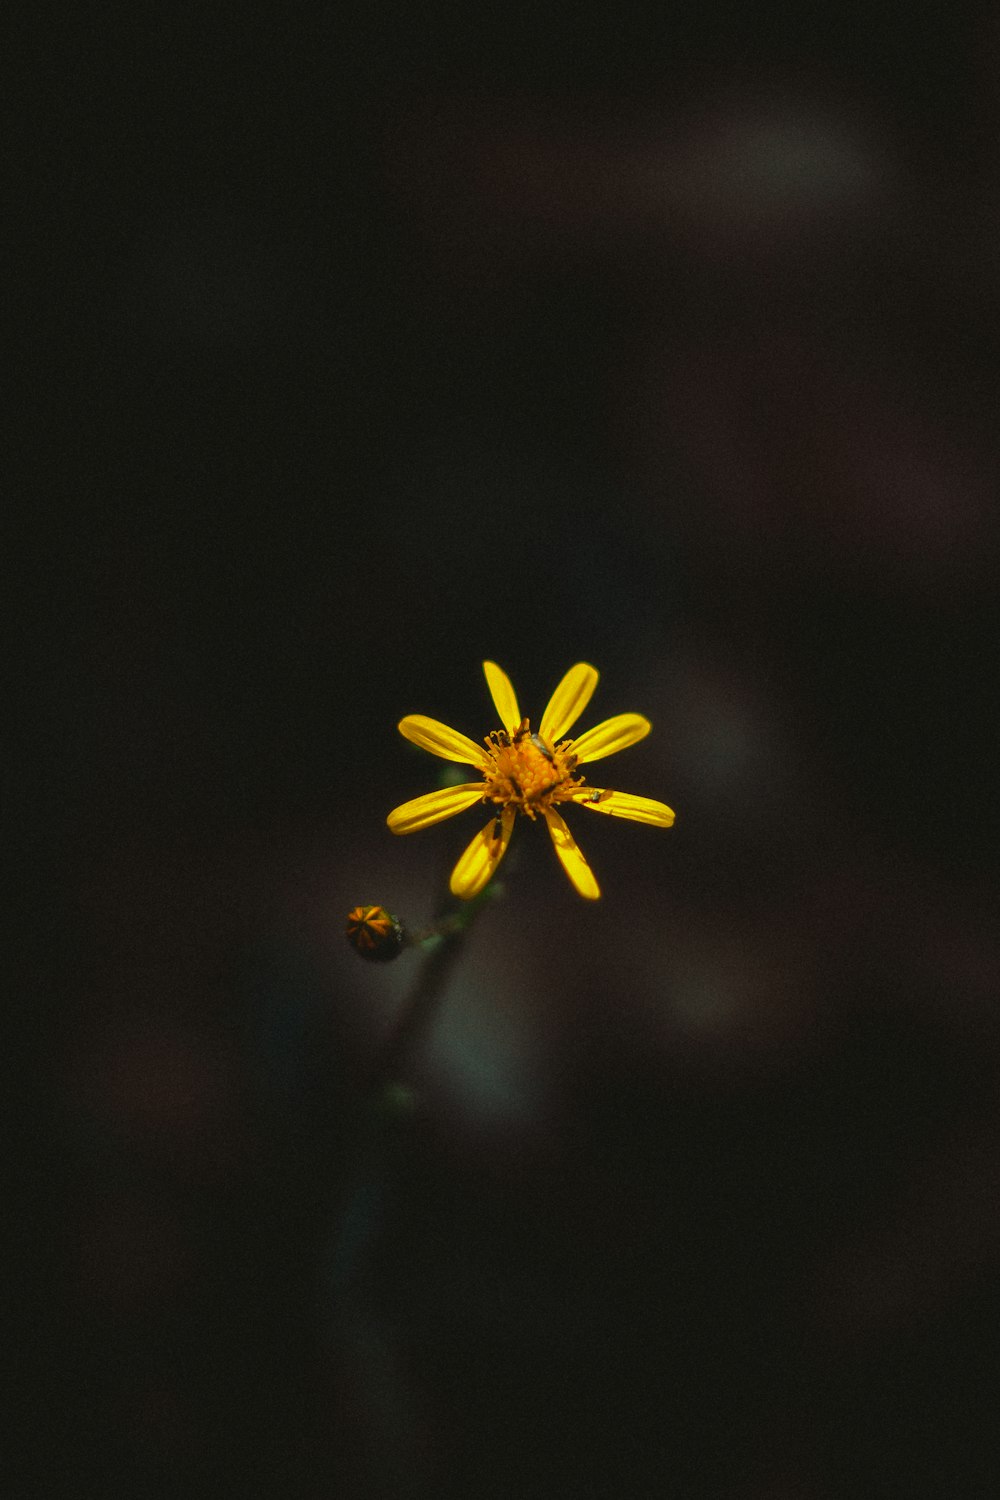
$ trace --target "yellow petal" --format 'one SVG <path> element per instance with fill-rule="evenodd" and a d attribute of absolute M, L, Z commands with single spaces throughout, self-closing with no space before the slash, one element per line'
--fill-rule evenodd
<path fill-rule="evenodd" d="M 553 693 L 543 714 L 539 728 L 539 735 L 552 746 L 564 736 L 585 709 L 596 687 L 599 675 L 595 668 L 586 663 L 578 663 L 568 670 Z"/>
<path fill-rule="evenodd" d="M 506 807 L 500 816 L 500 827 L 498 832 L 496 816 L 477 834 L 456 863 L 450 881 L 451 892 L 460 899 L 468 900 L 479 894 L 497 869 L 509 842 L 516 815 L 514 807 Z"/>
<path fill-rule="evenodd" d="M 572 883 L 579 894 L 588 899 L 597 899 L 600 895 L 600 889 L 589 866 L 562 817 L 553 809 L 547 809 L 544 813 L 554 847 Z"/>
<path fill-rule="evenodd" d="M 590 810 L 661 827 L 670 827 L 675 821 L 675 812 L 663 803 L 652 799 L 625 793 L 583 787 L 574 801 Z"/>
<path fill-rule="evenodd" d="M 420 796 L 397 807 L 388 815 L 387 822 L 390 829 L 397 834 L 405 834 L 422 829 L 457 814 L 482 799 L 483 782 L 450 787 Z"/>
<path fill-rule="evenodd" d="M 520 726 L 521 717 L 515 692 L 509 677 L 497 664 L 491 661 L 483 661 L 483 668 L 492 698 L 503 727 L 512 733 Z"/>
<path fill-rule="evenodd" d="M 421 715 L 410 715 L 401 720 L 398 726 L 399 732 L 406 738 L 421 748 L 446 760 L 482 767 L 484 760 L 484 751 L 465 735 L 431 718 Z"/>
<path fill-rule="evenodd" d="M 580 764 L 592 762 L 618 752 L 642 739 L 650 732 L 651 723 L 639 714 L 620 714 L 600 723 L 586 732 L 573 742 L 572 750 L 577 756 Z"/>

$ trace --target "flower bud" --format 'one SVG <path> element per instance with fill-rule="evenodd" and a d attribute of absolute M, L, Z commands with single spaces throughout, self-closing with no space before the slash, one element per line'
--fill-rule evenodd
<path fill-rule="evenodd" d="M 348 913 L 346 931 L 347 939 L 358 954 L 367 959 L 385 962 L 397 958 L 405 945 L 405 937 L 402 924 L 381 905 L 358 905 Z"/>

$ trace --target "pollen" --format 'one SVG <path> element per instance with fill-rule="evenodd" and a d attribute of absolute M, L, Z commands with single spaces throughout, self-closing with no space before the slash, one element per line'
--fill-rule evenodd
<path fill-rule="evenodd" d="M 484 741 L 486 749 L 483 798 L 502 807 L 512 807 L 532 818 L 561 802 L 570 799 L 584 783 L 584 777 L 574 775 L 577 759 L 569 739 L 555 746 L 531 731 L 529 720 L 523 719 L 518 729 L 510 735 L 506 730 L 494 731 Z"/>

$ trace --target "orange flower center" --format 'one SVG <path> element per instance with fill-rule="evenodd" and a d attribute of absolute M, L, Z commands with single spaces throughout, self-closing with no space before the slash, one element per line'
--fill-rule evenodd
<path fill-rule="evenodd" d="M 495 731 L 485 739 L 486 751 L 484 800 L 490 800 L 502 807 L 511 806 L 533 818 L 545 809 L 570 798 L 585 778 L 573 775 L 577 760 L 570 739 L 554 746 L 530 731 L 530 722 L 525 719 L 512 735 L 505 730 Z"/>

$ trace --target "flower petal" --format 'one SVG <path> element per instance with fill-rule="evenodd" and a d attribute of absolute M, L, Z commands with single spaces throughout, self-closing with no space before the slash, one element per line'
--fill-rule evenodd
<path fill-rule="evenodd" d="M 651 722 L 639 714 L 629 713 L 615 716 L 590 729 L 573 742 L 572 750 L 577 756 L 580 764 L 592 762 L 618 752 L 642 739 L 650 732 Z"/>
<path fill-rule="evenodd" d="M 538 732 L 542 739 L 553 745 L 564 736 L 585 709 L 597 685 L 599 675 L 596 669 L 588 663 L 578 663 L 567 671 L 552 695 L 543 713 Z"/>
<path fill-rule="evenodd" d="M 520 726 L 521 718 L 515 691 L 507 674 L 493 661 L 483 661 L 483 668 L 492 698 L 503 727 L 512 733 Z"/>
<path fill-rule="evenodd" d="M 477 834 L 460 857 L 453 870 L 450 882 L 451 892 L 460 899 L 469 900 L 479 894 L 495 872 L 507 848 L 516 816 L 514 807 L 506 807 L 499 816 L 500 829 L 498 834 L 496 816 Z"/>
<path fill-rule="evenodd" d="M 401 720 L 398 726 L 399 732 L 406 738 L 421 748 L 446 760 L 482 767 L 484 760 L 484 751 L 465 735 L 434 719 L 421 715 L 410 715 Z"/>
<path fill-rule="evenodd" d="M 600 895 L 600 889 L 586 860 L 561 815 L 553 809 L 546 809 L 544 813 L 555 850 L 577 892 L 586 899 L 597 899 Z"/>
<path fill-rule="evenodd" d="M 396 834 L 404 834 L 419 830 L 455 815 L 481 800 L 483 792 L 483 782 L 477 782 L 444 788 L 408 801 L 394 809 L 387 817 L 387 825 Z"/>
<path fill-rule="evenodd" d="M 620 792 L 583 787 L 573 801 L 589 810 L 661 827 L 671 827 L 675 820 L 675 812 L 664 803 L 644 797 Z"/>

